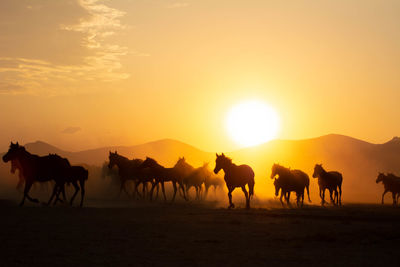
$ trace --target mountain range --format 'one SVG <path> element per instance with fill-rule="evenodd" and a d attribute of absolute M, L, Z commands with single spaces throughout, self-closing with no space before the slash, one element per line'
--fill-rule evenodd
<path fill-rule="evenodd" d="M 270 175 L 272 163 L 277 163 L 295 169 L 302 169 L 312 178 L 313 167 L 317 163 L 322 163 L 326 170 L 336 170 L 341 172 L 344 178 L 343 185 L 343 195 L 344 201 L 359 202 L 377 202 L 380 198 L 382 191 L 382 185 L 376 185 L 375 180 L 378 172 L 392 172 L 400 176 L 400 137 L 395 137 L 384 144 L 374 144 L 343 135 L 332 134 L 315 138 L 302 140 L 276 140 L 254 147 L 246 148 L 225 154 L 233 159 L 234 163 L 241 164 L 246 163 L 253 167 L 256 175 L 256 190 L 271 197 L 273 190 Z M 153 157 L 166 166 L 172 166 L 180 156 L 185 156 L 188 162 L 196 166 L 200 165 L 204 162 L 211 162 L 210 167 L 214 168 L 215 152 L 206 152 L 176 140 L 167 139 L 133 146 L 112 146 L 76 152 L 66 151 L 41 141 L 26 144 L 25 146 L 28 151 L 35 154 L 44 155 L 51 153 L 56 153 L 67 158 L 74 164 L 100 165 L 107 161 L 109 151 L 115 151 L 130 158 L 144 158 L 148 156 Z M 317 198 L 318 187 L 315 181 L 311 181 L 311 189 L 313 193 L 313 199 Z M 0 165 L 1 173 L 6 173 L 9 167 L 2 163 Z"/>

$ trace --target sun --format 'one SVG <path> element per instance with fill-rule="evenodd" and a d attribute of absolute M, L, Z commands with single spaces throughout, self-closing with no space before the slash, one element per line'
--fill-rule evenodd
<path fill-rule="evenodd" d="M 277 137 L 279 126 L 279 117 L 273 108 L 266 103 L 260 100 L 250 100 L 248 101 L 242 102 L 234 106 L 229 112 L 227 116 L 226 123 L 228 133 L 235 142 L 244 147 L 254 146 L 271 140 Z"/>

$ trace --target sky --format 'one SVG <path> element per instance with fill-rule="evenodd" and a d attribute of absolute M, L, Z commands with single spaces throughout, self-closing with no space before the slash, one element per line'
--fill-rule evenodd
<path fill-rule="evenodd" d="M 225 125 L 227 113 L 232 106 L 249 99 L 257 99 L 268 103 L 280 117 L 279 139 L 302 139 L 333 133 L 348 135 L 375 143 L 383 143 L 400 133 L 400 48 L 400 2 L 396 0 L 275 1 L 203 0 L 174 1 L 170 0 L 0 0 L 0 149 L 5 150 L 11 140 L 23 143 L 41 140 L 71 151 L 114 145 L 132 145 L 165 138 L 177 139 L 207 151 L 230 151 L 239 148 L 228 136 Z"/>

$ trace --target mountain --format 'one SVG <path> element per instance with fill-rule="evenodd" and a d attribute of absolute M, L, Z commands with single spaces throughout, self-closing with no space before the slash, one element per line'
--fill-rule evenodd
<path fill-rule="evenodd" d="M 90 165 L 100 165 L 108 160 L 108 155 L 110 151 L 116 151 L 120 154 L 129 158 L 140 158 L 144 159 L 146 156 L 153 157 L 161 163 L 168 165 L 174 164 L 179 157 L 184 156 L 186 157 L 188 161 L 200 164 L 205 160 L 211 160 L 212 153 L 208 153 L 200 150 L 194 147 L 179 141 L 171 139 L 165 139 L 134 146 L 113 146 L 87 150 L 76 152 L 71 152 L 63 150 L 41 141 L 26 144 L 25 146 L 28 151 L 34 154 L 42 155 L 46 155 L 50 153 L 55 153 L 60 155 L 69 159 L 72 164 L 78 164 L 82 163 Z"/>
<path fill-rule="evenodd" d="M 349 202 L 379 202 L 384 187 L 375 183 L 378 172 L 392 172 L 400 176 L 400 138 L 396 137 L 388 142 L 381 144 L 373 144 L 347 136 L 333 134 L 315 138 L 302 140 L 276 140 L 254 147 L 242 149 L 225 154 L 233 159 L 234 164 L 248 164 L 253 167 L 256 175 L 256 195 L 272 197 L 273 193 L 272 179 L 270 179 L 271 167 L 274 162 L 285 166 L 305 171 L 310 176 L 312 197 L 315 201 L 319 202 L 317 182 L 312 177 L 314 164 L 321 163 L 328 171 L 333 170 L 340 171 L 343 175 L 343 200 Z M 26 144 L 27 150 L 34 154 L 45 155 L 53 152 L 67 158 L 74 164 L 102 165 L 107 160 L 109 151 L 115 151 L 130 158 L 144 158 L 148 156 L 153 157 L 166 166 L 172 166 L 180 156 L 185 156 L 188 162 L 197 167 L 204 162 L 211 162 L 210 167 L 214 167 L 215 153 L 204 152 L 190 145 L 171 139 L 165 139 L 134 146 L 114 146 L 76 152 L 65 151 L 40 141 Z M 0 164 L 1 173 L 9 173 L 9 166 L 4 169 L 5 164 Z"/>

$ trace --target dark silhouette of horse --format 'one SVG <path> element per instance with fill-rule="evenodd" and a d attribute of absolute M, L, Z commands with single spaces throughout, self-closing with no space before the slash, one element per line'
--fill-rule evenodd
<path fill-rule="evenodd" d="M 384 191 L 382 195 L 382 200 L 381 202 L 383 206 L 384 202 L 384 196 L 387 192 L 391 192 L 392 194 L 393 202 L 393 206 L 397 206 L 397 202 L 396 195 L 400 195 L 400 177 L 394 176 L 396 175 L 389 173 L 388 175 L 382 174 L 384 173 L 379 173 L 377 179 L 376 178 L 376 183 L 382 182 L 384 186 Z"/>
<path fill-rule="evenodd" d="M 202 186 L 205 181 L 206 177 L 209 175 L 208 164 L 209 163 L 204 163 L 203 166 L 197 168 L 192 172 L 189 174 L 185 180 L 185 184 L 187 191 L 187 195 L 189 198 L 189 194 L 188 192 L 191 187 L 194 187 L 196 192 L 196 199 L 200 201 L 202 190 Z"/>
<path fill-rule="evenodd" d="M 241 187 L 242 190 L 246 198 L 246 208 L 249 209 L 250 207 L 250 199 L 254 194 L 254 187 L 255 183 L 254 178 L 254 172 L 250 166 L 246 165 L 237 165 L 232 163 L 232 159 L 226 157 L 223 152 L 221 155 L 216 154 L 216 165 L 213 173 L 217 174 L 222 168 L 225 174 L 224 179 L 228 189 L 229 207 L 227 208 L 234 208 L 235 206 L 232 201 L 232 193 L 236 187 Z M 249 188 L 249 194 L 247 191 L 245 185 L 247 184 Z"/>
<path fill-rule="evenodd" d="M 70 201 L 70 205 L 72 206 L 75 198 L 79 191 L 80 189 L 81 193 L 81 198 L 80 207 L 82 207 L 85 194 L 85 183 L 87 179 L 88 181 L 88 170 L 81 166 L 71 166 L 66 182 L 67 184 L 71 184 L 75 187 L 75 191 Z M 65 186 L 63 186 L 59 191 L 57 194 L 57 197 L 54 203 L 55 205 L 59 199 L 59 194 L 61 193 L 65 194 Z"/>
<path fill-rule="evenodd" d="M 181 158 L 179 158 L 174 167 L 179 171 L 180 169 L 179 174 L 184 186 L 183 188 L 179 187 L 180 191 L 179 192 L 183 197 L 183 192 L 180 192 L 185 190 L 185 194 L 188 199 L 188 192 L 191 186 L 195 186 L 196 185 L 192 185 L 192 179 L 191 174 L 196 170 L 193 166 L 186 162 L 185 156 Z"/>
<path fill-rule="evenodd" d="M 140 170 L 142 167 L 143 160 L 139 159 L 135 159 L 131 160 L 119 154 L 115 151 L 114 153 L 110 151 L 109 154 L 109 162 L 108 166 L 111 170 L 114 166 L 118 166 L 118 171 L 120 182 L 120 187 L 119 196 L 123 190 L 129 197 L 129 193 L 126 188 L 126 184 L 129 180 L 133 181 L 135 185 L 134 194 L 139 193 L 137 189 L 140 177 Z"/>
<path fill-rule="evenodd" d="M 330 193 L 331 204 L 332 203 L 337 205 L 341 205 L 342 188 L 342 184 L 343 178 L 341 173 L 335 171 L 331 171 L 329 172 L 325 171 L 321 164 L 316 164 L 314 168 L 313 178 L 318 178 L 318 183 L 320 190 L 320 196 L 322 200 L 322 205 L 324 205 L 326 201 L 325 200 L 325 190 L 328 189 Z M 336 193 L 335 194 L 335 199 L 332 198 L 332 192 Z M 336 204 L 335 202 L 336 199 Z"/>
<path fill-rule="evenodd" d="M 271 178 L 274 178 L 275 178 L 274 183 L 275 189 L 275 194 L 277 197 L 281 189 L 281 193 L 280 200 L 283 206 L 282 196 L 284 196 L 286 200 L 287 204 L 289 204 L 290 196 L 290 192 L 295 191 L 297 198 L 297 206 L 303 206 L 304 200 L 304 189 L 306 189 L 308 197 L 309 202 L 311 202 L 309 191 L 309 186 L 310 182 L 309 177 L 307 174 L 300 170 L 292 170 L 289 168 L 284 167 L 278 164 L 274 164 L 272 167 Z M 278 178 L 275 177 L 278 175 Z"/>
<path fill-rule="evenodd" d="M 50 199 L 48 205 L 52 201 L 58 190 L 62 188 L 68 176 L 70 165 L 68 160 L 57 155 L 51 154 L 43 157 L 29 153 L 24 147 L 19 145 L 17 141 L 15 145 L 11 142 L 8 152 L 3 157 L 3 161 L 6 162 L 13 160 L 19 160 L 25 181 L 25 185 L 23 198 L 19 206 L 23 206 L 26 197 L 32 202 L 39 203 L 39 200 L 29 197 L 29 192 L 34 182 L 46 182 L 52 180 L 56 182 Z M 65 194 L 63 199 L 66 199 Z"/>
<path fill-rule="evenodd" d="M 155 182 L 152 185 L 150 192 L 150 197 L 151 201 L 154 189 L 158 184 L 161 184 L 162 191 L 165 201 L 167 200 L 166 198 L 164 182 L 171 182 L 173 186 L 174 191 L 172 199 L 172 203 L 174 201 L 176 196 L 177 190 L 177 183 L 183 190 L 183 199 L 187 200 L 185 193 L 183 182 L 184 176 L 184 172 L 180 167 L 176 165 L 172 168 L 167 168 L 159 164 L 155 159 L 148 157 L 147 156 L 142 165 L 143 168 L 150 168 L 150 171 Z"/>

